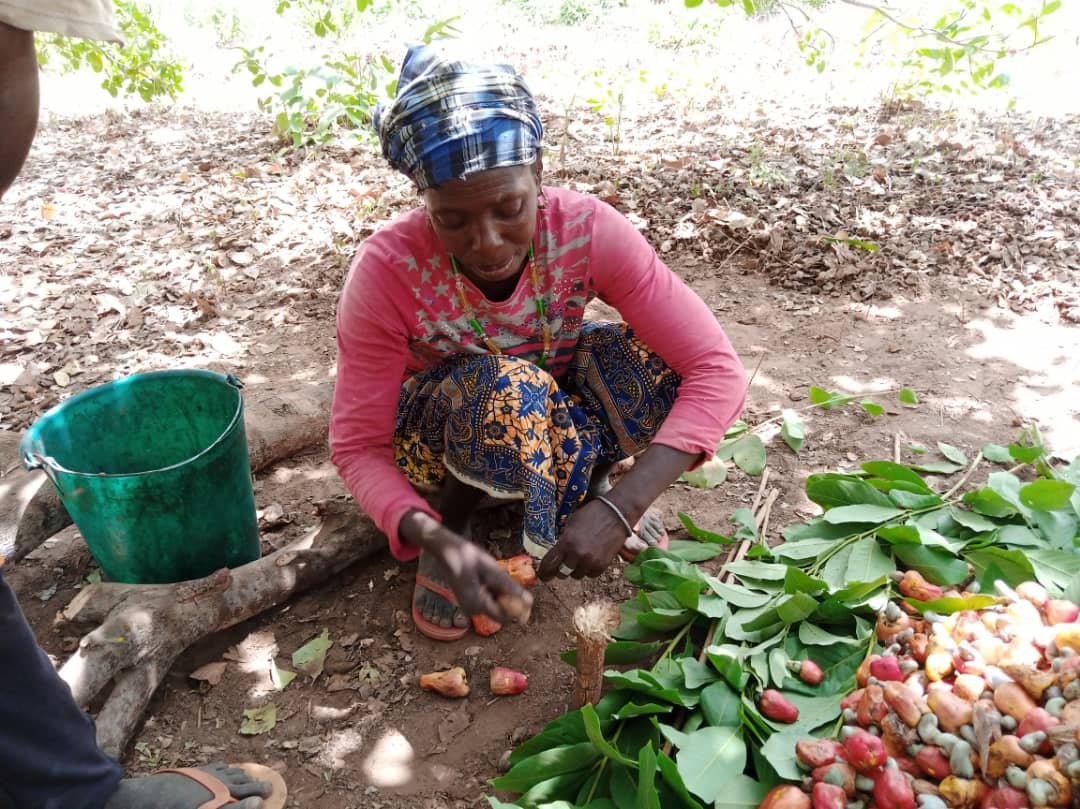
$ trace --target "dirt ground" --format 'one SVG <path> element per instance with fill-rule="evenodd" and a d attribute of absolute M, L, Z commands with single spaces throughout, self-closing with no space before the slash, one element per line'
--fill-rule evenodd
<path fill-rule="evenodd" d="M 745 417 L 752 426 L 808 403 L 810 385 L 864 395 L 885 408 L 876 418 L 856 404 L 828 412 L 806 409 L 807 447 L 797 456 L 767 432 L 771 483 L 780 489 L 768 536 L 814 513 L 801 491 L 805 476 L 895 454 L 915 462 L 912 446 L 949 442 L 973 456 L 985 442 L 1007 443 L 1021 426 L 1038 422 L 1052 447 L 1067 458 L 1080 453 L 1080 228 L 1074 119 L 962 118 L 916 107 L 865 115 L 826 109 L 796 127 L 775 110 L 750 122 L 728 120 L 718 111 L 643 128 L 617 159 L 601 141 L 576 143 L 568 159 L 550 158 L 548 180 L 606 198 L 634 219 L 670 264 L 712 306 L 753 375 Z M 0 216 L 1 426 L 21 431 L 49 406 L 78 391 L 142 369 L 197 366 L 234 372 L 251 387 L 301 385 L 334 377 L 334 302 L 356 243 L 415 200 L 369 148 L 290 153 L 279 159 L 266 123 L 246 116 L 146 113 L 52 122 L 40 135 L 32 160 Z M 595 582 L 540 585 L 532 624 L 450 644 L 433 643 L 413 631 L 408 613 L 415 567 L 382 554 L 307 593 L 192 648 L 181 657 L 154 700 L 124 763 L 132 773 L 214 759 L 261 761 L 279 769 L 289 783 L 294 807 L 434 809 L 483 806 L 503 754 L 568 708 L 573 673 L 557 656 L 571 646 L 570 619 L 575 605 L 600 597 L 620 601 L 632 592 L 617 567 Z M 44 647 L 61 661 L 78 637 L 52 619 L 96 569 L 73 528 L 7 572 Z M 314 525 L 314 503 L 342 491 L 323 448 L 315 448 L 260 475 L 255 487 L 268 551 Z M 668 529 L 678 536 L 680 511 L 704 528 L 725 532 L 730 513 L 754 500 L 760 482 L 732 468 L 724 485 L 708 491 L 677 483 L 658 502 Z M 270 662 L 291 669 L 290 654 L 326 628 L 333 643 L 324 675 L 274 689 Z M 464 665 L 474 688 L 468 700 L 451 702 L 418 689 L 417 674 L 451 665 Z M 494 664 L 519 668 L 531 679 L 522 696 L 493 699 L 486 690 L 487 673 Z M 475 535 L 510 554 L 515 514 L 493 510 L 479 517 Z M 239 735 L 244 710 L 271 702 L 277 706 L 277 726 L 263 735 Z M 229 666 L 216 686 L 188 678 L 202 665 L 225 659 Z M 895 390 L 916 388 L 920 405 L 900 405 Z M 552 121 L 548 139 L 559 142 L 559 121 Z"/>

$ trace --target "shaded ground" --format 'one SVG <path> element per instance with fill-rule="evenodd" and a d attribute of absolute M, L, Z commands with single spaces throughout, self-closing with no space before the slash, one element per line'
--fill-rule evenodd
<path fill-rule="evenodd" d="M 973 453 L 987 441 L 1006 443 L 1021 425 L 1037 419 L 1062 455 L 1080 453 L 1080 310 L 1075 120 L 978 120 L 912 108 L 867 115 L 832 109 L 795 124 L 778 113 L 736 123 L 716 111 L 687 117 L 662 107 L 614 158 L 596 120 L 579 122 L 572 149 L 548 156 L 549 180 L 596 194 L 625 211 L 717 313 L 754 376 L 745 418 L 753 425 L 807 403 L 809 385 L 868 395 L 886 409 L 876 419 L 855 405 L 826 413 L 806 411 L 809 440 L 797 458 L 776 437 L 768 445 L 773 484 L 781 489 L 770 531 L 812 513 L 800 487 L 807 474 L 885 456 L 942 440 Z M 21 430 L 49 406 L 72 393 L 142 369 L 200 365 L 235 372 L 250 386 L 291 384 L 333 378 L 333 305 L 357 241 L 416 201 L 408 187 L 365 148 L 271 158 L 276 146 L 262 121 L 241 116 L 145 114 L 55 123 L 46 129 L 0 223 L 0 302 L 3 306 L 0 409 L 3 429 Z M 504 751 L 568 708 L 572 672 L 556 656 L 569 646 L 570 612 L 584 599 L 630 593 L 616 569 L 596 583 L 562 582 L 538 589 L 534 623 L 450 645 L 433 644 L 412 631 L 407 612 L 415 568 L 384 555 L 187 652 L 165 682 L 125 763 L 134 772 L 211 758 L 254 759 L 282 769 L 298 807 L 476 807 Z M 76 639 L 51 619 L 94 570 L 90 556 L 69 530 L 9 573 L 44 647 L 61 658 Z M 276 547 L 313 524 L 312 503 L 341 490 L 322 450 L 280 465 L 257 481 L 258 504 L 278 525 L 263 532 L 267 547 Z M 669 530 L 680 529 L 678 511 L 711 530 L 726 531 L 728 513 L 752 501 L 760 483 L 733 469 L 725 485 L 709 492 L 677 484 L 659 502 Z M 290 654 L 325 627 L 334 643 L 324 675 L 273 691 L 269 660 L 291 669 Z M 475 691 L 467 701 L 451 703 L 417 689 L 417 674 L 451 664 L 466 666 Z M 517 698 L 489 698 L 485 682 L 491 665 L 518 667 L 530 675 L 530 690 Z M 273 701 L 278 725 L 263 736 L 238 735 L 243 710 Z M 498 544 L 512 534 L 513 514 L 487 512 L 477 533 Z M 230 664 L 218 685 L 201 686 L 187 675 L 204 664 L 225 659 Z M 922 404 L 902 407 L 891 390 L 916 387 Z M 548 142 L 560 143 L 560 120 L 552 119 Z"/>

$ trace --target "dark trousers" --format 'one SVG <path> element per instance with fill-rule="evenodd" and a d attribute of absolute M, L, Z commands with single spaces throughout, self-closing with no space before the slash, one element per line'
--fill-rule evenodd
<path fill-rule="evenodd" d="M 102 809 L 121 779 L 121 767 L 97 748 L 94 723 L 75 703 L 68 688 L 38 645 L 12 591 L 0 573 L 0 809 Z"/>

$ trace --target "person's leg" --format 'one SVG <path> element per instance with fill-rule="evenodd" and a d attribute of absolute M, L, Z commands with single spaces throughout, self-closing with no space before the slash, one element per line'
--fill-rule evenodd
<path fill-rule="evenodd" d="M 196 809 L 212 797 L 212 792 L 191 778 L 176 774 L 164 774 L 122 781 L 121 766 L 102 752 L 97 745 L 93 721 L 77 706 L 69 690 L 37 643 L 16 599 L 0 571 L 0 696 L 0 809 Z M 234 798 L 249 799 L 230 805 L 238 809 L 257 809 L 260 803 L 256 796 L 269 795 L 269 786 L 223 764 L 199 768 L 218 779 Z"/>
<path fill-rule="evenodd" d="M 447 526 L 462 532 L 481 494 L 525 501 L 523 541 L 526 552 L 541 557 L 555 541 L 561 525 L 584 496 L 595 456 L 589 425 L 548 373 L 522 359 L 498 355 L 484 355 L 449 364 L 408 381 L 403 387 L 395 438 L 396 457 L 403 472 L 416 483 L 441 486 L 440 512 Z M 437 567 L 422 554 L 414 602 L 422 617 L 445 629 L 467 626 L 467 619 L 450 600 L 421 582 L 420 577 L 443 589 Z"/>
<path fill-rule="evenodd" d="M 3 137 L 0 137 L 0 199 L 19 174 L 31 145 L 37 128 L 39 105 L 39 90 L 38 67 L 33 33 L 0 22 L 0 120 L 4 129 Z"/>
<path fill-rule="evenodd" d="M 68 688 L 38 645 L 12 592 L 0 571 L 0 694 L 0 785 L 15 807 L 38 807 L 54 809 L 101 809 L 121 780 L 121 767 L 101 752 L 97 746 L 93 722 L 75 703 Z"/>
<path fill-rule="evenodd" d="M 662 359 L 635 337 L 632 330 L 625 324 L 587 322 L 583 328 L 565 387 L 598 427 L 600 455 L 590 480 L 589 496 L 604 495 L 613 488 L 609 476 L 612 468 L 619 460 L 635 455 L 648 447 L 673 405 L 681 379 Z M 661 542 L 667 536 L 661 517 L 655 510 L 649 508 L 635 527 L 636 537 L 628 538 L 623 555 L 630 558 L 644 548 Z"/>

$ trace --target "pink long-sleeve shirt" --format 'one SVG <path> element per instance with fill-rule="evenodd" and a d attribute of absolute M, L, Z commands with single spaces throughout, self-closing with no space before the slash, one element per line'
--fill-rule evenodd
<path fill-rule="evenodd" d="M 411 375 L 435 366 L 454 354 L 490 351 L 469 325 L 469 314 L 458 301 L 446 251 L 427 223 L 422 208 L 401 216 L 365 241 L 354 260 L 340 300 L 337 315 L 338 366 L 330 429 L 332 459 L 350 492 L 390 540 L 392 554 L 404 561 L 419 555 L 419 548 L 401 541 L 397 529 L 403 516 L 414 508 L 439 517 L 395 465 L 393 439 L 401 383 Z M 723 329 L 701 298 L 661 261 L 643 236 L 619 212 L 599 200 L 566 189 L 546 188 L 548 204 L 539 220 L 536 258 L 547 300 L 553 352 L 545 367 L 559 380 L 563 377 L 579 336 L 586 304 L 596 296 L 617 309 L 642 340 L 682 376 L 677 399 L 653 442 L 709 458 L 742 409 L 746 386 L 745 371 Z M 543 347 L 531 273 L 526 270 L 509 299 L 493 303 L 463 277 L 469 306 L 504 353 L 536 361 Z"/>

